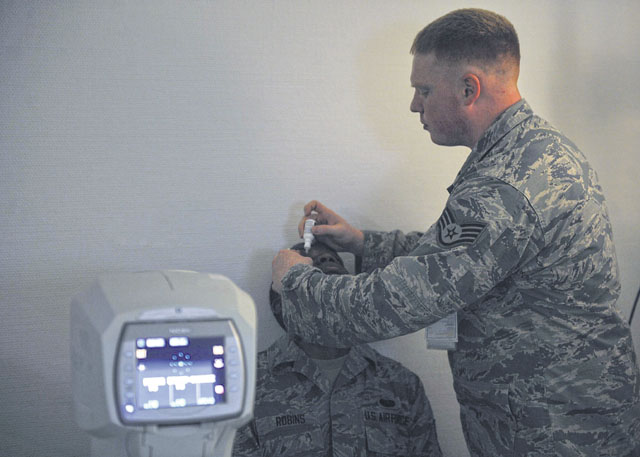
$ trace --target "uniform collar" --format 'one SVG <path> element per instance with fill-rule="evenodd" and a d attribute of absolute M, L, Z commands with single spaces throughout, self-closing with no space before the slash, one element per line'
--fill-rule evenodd
<path fill-rule="evenodd" d="M 352 347 L 350 352 L 343 366 L 341 375 L 349 379 L 355 378 L 357 376 L 363 371 L 370 366 L 376 367 L 378 359 L 376 352 L 371 347 L 366 344 L 356 346 Z"/>
<path fill-rule="evenodd" d="M 315 383 L 324 391 L 327 392 L 331 390 L 331 386 L 329 386 L 324 377 L 320 375 L 320 371 L 317 366 L 288 335 L 284 335 L 275 342 L 267 352 L 268 361 L 270 369 L 275 372 L 280 371 L 292 371 L 302 374 Z M 356 377 L 370 365 L 376 366 L 378 360 L 375 352 L 369 345 L 364 344 L 352 347 L 345 360 L 339 378 L 345 378 L 348 380 Z"/>
<path fill-rule="evenodd" d="M 306 355 L 303 352 L 288 335 L 283 335 L 270 347 L 267 353 L 269 367 L 273 370 L 280 368 L 283 365 L 293 365 L 297 361 L 301 359 Z"/>
<path fill-rule="evenodd" d="M 451 193 L 452 189 L 467 175 L 470 170 L 488 154 L 499 141 L 518 125 L 533 115 L 533 111 L 528 104 L 525 99 L 521 100 L 510 106 L 497 117 L 487 129 L 471 151 L 453 183 L 447 190 Z"/>

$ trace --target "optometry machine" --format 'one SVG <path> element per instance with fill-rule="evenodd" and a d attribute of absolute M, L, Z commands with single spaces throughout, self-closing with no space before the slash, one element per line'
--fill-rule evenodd
<path fill-rule="evenodd" d="M 136 273 L 112 273 L 101 276 L 83 293 L 74 298 L 71 307 L 71 352 L 74 413 L 78 425 L 91 436 L 91 456 L 96 457 L 230 457 L 236 429 L 248 422 L 252 416 L 256 370 L 256 315 L 253 299 L 228 279 L 219 275 L 182 271 L 155 271 Z"/>

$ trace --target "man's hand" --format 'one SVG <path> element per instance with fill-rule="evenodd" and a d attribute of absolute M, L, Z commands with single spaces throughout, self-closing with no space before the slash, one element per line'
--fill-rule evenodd
<path fill-rule="evenodd" d="M 305 264 L 312 265 L 313 263 L 311 258 L 300 255 L 297 251 L 286 249 L 280 251 L 274 258 L 272 262 L 272 289 L 280 294 L 282 290 L 282 279 L 292 266 L 299 264 Z"/>
<path fill-rule="evenodd" d="M 312 233 L 321 241 L 335 250 L 339 252 L 350 252 L 357 256 L 362 256 L 364 247 L 364 236 L 363 232 L 350 225 L 347 221 L 318 201 L 314 200 L 305 205 L 304 210 L 304 216 L 301 220 L 298 228 L 300 236 L 303 237 L 304 225 L 306 220 L 310 218 L 315 219 L 317 223 L 312 229 Z"/>

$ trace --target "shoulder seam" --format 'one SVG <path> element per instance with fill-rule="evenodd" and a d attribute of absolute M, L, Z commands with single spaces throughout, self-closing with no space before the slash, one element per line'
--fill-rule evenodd
<path fill-rule="evenodd" d="M 493 176 L 478 173 L 476 177 L 494 181 L 507 186 L 511 188 L 517 192 L 524 200 L 534 213 L 536 217 L 536 225 L 540 230 L 544 238 L 545 245 L 548 245 L 547 234 L 543 227 L 541 222 L 542 218 L 536 208 L 522 191 L 510 183 L 500 178 Z M 465 182 L 473 181 L 475 178 L 470 178 Z"/>

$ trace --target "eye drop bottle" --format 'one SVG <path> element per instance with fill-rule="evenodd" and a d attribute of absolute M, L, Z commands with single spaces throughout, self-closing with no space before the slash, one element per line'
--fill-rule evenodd
<path fill-rule="evenodd" d="M 307 219 L 305 222 L 303 235 L 304 245 L 305 252 L 308 253 L 312 244 L 314 240 L 314 236 L 311 230 L 314 225 L 315 225 L 316 221 L 312 219 Z"/>

